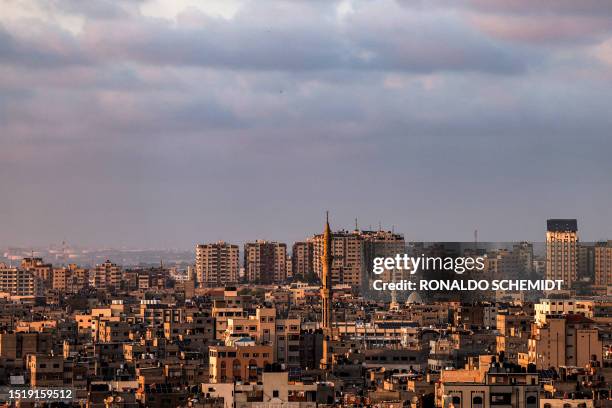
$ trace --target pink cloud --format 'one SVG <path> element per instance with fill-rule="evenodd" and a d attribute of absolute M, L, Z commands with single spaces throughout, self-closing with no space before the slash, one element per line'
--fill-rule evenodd
<path fill-rule="evenodd" d="M 496 38 L 513 41 L 544 44 L 590 41 L 594 38 L 606 35 L 612 30 L 612 20 L 600 18 L 582 16 L 526 16 L 474 14 L 469 19 L 473 26 L 485 33 Z"/>

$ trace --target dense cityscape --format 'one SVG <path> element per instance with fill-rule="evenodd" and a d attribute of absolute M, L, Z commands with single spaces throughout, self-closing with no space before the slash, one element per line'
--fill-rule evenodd
<path fill-rule="evenodd" d="M 612 408 L 612 136 L 612 0 L 128 0 L 0 0 L 0 395 L 0 408 L 34 407 L 65 408 Z"/>
<path fill-rule="evenodd" d="M 577 220 L 553 219 L 547 221 L 545 248 L 540 255 L 528 241 L 497 248 L 476 241 L 466 245 L 408 243 L 395 231 L 332 230 L 327 222 L 322 233 L 293 244 L 290 252 L 285 243 L 257 240 L 240 246 L 224 242 L 195 245 L 195 261 L 126 268 L 110 259 L 89 267 L 70 263 L 59 255 L 52 262 L 30 255 L 0 266 L 0 383 L 6 406 L 151 407 L 305 407 L 328 406 L 425 407 L 500 407 L 553 408 L 610 406 L 612 359 L 612 242 L 583 243 L 579 240 Z M 410 252 L 436 254 L 482 254 L 486 260 L 483 278 L 512 277 L 559 279 L 564 281 L 563 289 L 549 292 L 501 291 L 454 296 L 450 293 L 374 293 L 369 290 L 373 258 Z M 71 397 L 53 401 L 13 398 L 15 390 L 68 389 Z M 395 280 L 394 271 L 387 271 L 386 279 Z"/>

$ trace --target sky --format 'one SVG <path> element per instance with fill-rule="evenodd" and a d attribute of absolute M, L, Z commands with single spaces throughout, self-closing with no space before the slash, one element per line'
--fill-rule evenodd
<path fill-rule="evenodd" d="M 82 245 L 145 248 L 191 248 L 198 242 L 268 239 L 291 242 L 321 231 L 326 210 L 330 211 L 332 228 L 378 225 L 404 233 L 407 240 L 470 241 L 476 228 L 482 241 L 543 240 L 547 218 L 578 218 L 581 240 L 612 239 L 612 2 L 597 0 L 422 0 L 339 1 L 317 0 L 270 1 L 266 0 L 96 0 L 0 0 L 0 245 L 28 246 L 62 242 Z"/>

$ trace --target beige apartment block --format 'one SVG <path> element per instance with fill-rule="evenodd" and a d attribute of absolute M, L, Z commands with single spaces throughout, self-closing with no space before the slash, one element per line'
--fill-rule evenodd
<path fill-rule="evenodd" d="M 533 323 L 532 333 L 528 343 L 528 363 L 534 364 L 539 369 L 547 369 L 551 367 L 569 366 L 584 367 L 592 361 L 602 362 L 603 348 L 602 342 L 599 338 L 599 333 L 594 321 L 579 315 L 569 315 L 565 316 L 549 316 L 543 324 Z"/>
<path fill-rule="evenodd" d="M 336 231 L 331 234 L 332 265 L 331 276 L 333 285 L 344 284 L 359 288 L 370 280 L 374 257 L 391 257 L 405 252 L 405 244 L 404 237 L 391 231 L 365 231 L 356 229 L 352 231 Z M 313 245 L 313 268 L 316 275 L 321 277 L 323 266 L 322 260 L 323 250 L 323 234 L 313 235 L 309 240 Z M 382 275 L 379 279 L 391 280 L 390 275 Z M 401 276 L 395 276 L 398 280 L 404 278 Z"/>
<path fill-rule="evenodd" d="M 301 242 L 295 242 L 292 247 L 291 261 L 292 271 L 292 275 L 295 276 L 309 277 L 314 274 L 313 257 L 313 242 L 303 241 Z"/>
<path fill-rule="evenodd" d="M 594 257 L 595 285 L 599 285 L 603 286 L 612 285 L 612 241 L 596 242 L 594 249 Z"/>
<path fill-rule="evenodd" d="M 216 243 L 202 244 L 196 246 L 196 279 L 200 287 L 209 287 L 222 286 L 229 284 L 237 283 L 239 279 L 239 246 L 222 241 Z"/>
<path fill-rule="evenodd" d="M 248 282 L 265 284 L 278 283 L 284 282 L 287 278 L 287 247 L 285 243 L 274 242 L 262 240 L 256 240 L 258 241 L 245 243 L 244 248 L 244 259 L 245 277 Z"/>
<path fill-rule="evenodd" d="M 120 287 L 122 279 L 122 271 L 120 267 L 108 260 L 102 264 L 96 265 L 95 269 L 92 269 L 89 275 L 89 283 L 93 288 L 109 291 Z"/>
<path fill-rule="evenodd" d="M 19 268 L 0 268 L 0 292 L 7 293 L 12 296 L 25 296 L 29 297 L 38 295 L 43 288 L 41 283 L 31 271 Z"/>
<path fill-rule="evenodd" d="M 273 353 L 272 346 L 268 345 L 258 345 L 253 341 L 240 341 L 232 345 L 218 346 L 213 346 L 209 347 L 209 374 L 211 383 L 223 383 L 237 381 L 257 381 L 266 365 L 273 363 Z"/>
<path fill-rule="evenodd" d="M 577 250 L 578 240 L 577 223 L 575 219 L 547 219 L 546 246 L 546 278 L 552 280 L 562 280 L 565 288 L 571 288 L 577 277 L 577 269 L 578 265 Z"/>

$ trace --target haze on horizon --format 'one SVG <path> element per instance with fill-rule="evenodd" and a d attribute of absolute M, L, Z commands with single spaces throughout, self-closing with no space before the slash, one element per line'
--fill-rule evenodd
<path fill-rule="evenodd" d="M 31 246 L 63 241 L 84 246 L 190 248 L 197 242 L 267 239 L 292 242 L 321 231 L 325 209 L 330 209 L 333 228 L 353 228 L 355 216 L 362 227 L 382 225 L 405 234 L 407 241 L 470 241 L 476 227 L 482 241 L 543 240 L 546 218 L 578 218 L 580 238 L 586 241 L 612 238 L 612 114 L 612 3 L 593 0 L 528 1 L 504 0 L 364 1 L 146 0 L 85 2 L 78 0 L 0 0 L 0 245 Z"/>

